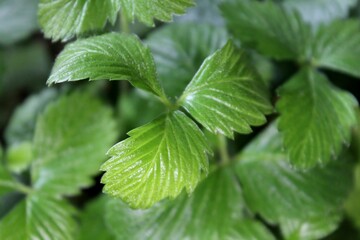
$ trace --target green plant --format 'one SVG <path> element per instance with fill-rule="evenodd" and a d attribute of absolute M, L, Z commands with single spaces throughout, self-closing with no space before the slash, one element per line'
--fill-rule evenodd
<path fill-rule="evenodd" d="M 359 236 L 359 154 L 360 124 L 357 97 L 360 93 L 356 88 L 360 74 L 360 21 L 349 18 L 349 10 L 355 16 L 356 0 L 328 1 L 324 0 L 276 1 L 234 0 L 218 1 L 200 0 L 195 8 L 192 0 L 161 1 L 89 0 L 40 0 L 37 11 L 39 23 L 45 37 L 57 41 L 77 40 L 66 44 L 58 55 L 47 80 L 48 88 L 30 98 L 15 111 L 5 131 L 6 150 L 1 154 L 0 177 L 0 239 L 7 239 L 292 239 L 354 239 Z M 19 31 L 4 27 L 0 32 L 13 32 L 0 44 L 13 44 L 35 28 L 30 21 L 24 21 Z M 5 90 L 15 78 L 10 70 L 18 65 L 16 61 L 8 61 L 4 62 L 0 76 Z M 19 9 L 23 0 L 0 2 L 0 8 Z M 100 185 L 92 180 L 101 170 L 105 172 L 101 178 L 105 195 L 96 190 Z M 160 27 L 155 27 L 155 21 L 169 22 L 174 14 L 185 14 Z M 97 196 L 93 201 L 83 190 L 93 186 L 89 193 Z M 12 56 L 12 51 L 4 50 L 2 54 Z M 28 71 L 24 70 L 21 78 L 29 77 Z M 83 85 L 79 80 L 96 81 Z M 111 147 L 117 138 L 121 141 Z M 109 159 L 104 162 L 106 151 Z"/>

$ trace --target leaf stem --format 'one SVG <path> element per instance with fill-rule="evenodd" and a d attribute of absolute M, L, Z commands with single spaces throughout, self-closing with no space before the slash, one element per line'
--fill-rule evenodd
<path fill-rule="evenodd" d="M 218 146 L 220 154 L 221 165 L 228 165 L 226 164 L 230 163 L 230 159 L 227 148 L 227 140 L 225 136 L 221 134 L 218 134 Z"/>
<path fill-rule="evenodd" d="M 29 187 L 23 184 L 15 182 L 9 181 L 0 181 L 0 186 L 4 187 L 11 188 L 25 194 L 30 194 L 33 190 Z"/>
<path fill-rule="evenodd" d="M 122 32 L 125 33 L 130 33 L 130 30 L 128 20 L 126 16 L 123 11 L 121 11 L 119 12 L 120 18 L 120 27 Z"/>

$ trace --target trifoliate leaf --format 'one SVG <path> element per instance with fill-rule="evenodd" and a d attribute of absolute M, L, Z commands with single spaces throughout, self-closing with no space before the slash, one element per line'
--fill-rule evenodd
<path fill-rule="evenodd" d="M 148 37 L 146 41 L 153 53 L 158 73 L 159 79 L 164 87 L 166 93 L 173 98 L 178 98 L 184 90 L 186 86 L 194 75 L 205 59 L 207 57 L 225 44 L 228 38 L 228 36 L 224 28 L 217 27 L 206 24 L 188 23 L 174 23 L 166 26 L 160 29 L 155 31 Z"/>
<path fill-rule="evenodd" d="M 9 145 L 17 144 L 21 143 L 25 141 L 32 141 L 33 137 L 35 126 L 38 115 L 42 112 L 49 102 L 53 101 L 57 97 L 57 93 L 54 89 L 48 88 L 37 94 L 30 97 L 22 104 L 18 107 L 16 109 L 10 120 L 8 127 L 6 129 L 5 134 L 6 140 Z"/>
<path fill-rule="evenodd" d="M 33 32 L 37 29 L 36 11 L 37 7 L 38 0 L 0 0 L 0 7 L 0 44 L 6 45 L 15 43 L 29 36 Z"/>
<path fill-rule="evenodd" d="M 322 239 L 337 228 L 341 220 L 342 215 L 338 214 L 333 215 L 331 214 L 328 216 L 323 216 L 310 219 L 306 221 L 292 220 L 288 219 L 284 220 L 281 224 L 281 229 L 286 240 L 313 240 Z"/>
<path fill-rule="evenodd" d="M 208 172 L 208 162 L 206 154 L 211 151 L 208 146 L 204 135 L 194 122 L 179 110 L 160 117 L 148 124 L 133 130 L 128 133 L 130 137 L 111 148 L 108 153 L 112 157 L 100 168 L 106 172 L 101 180 L 105 184 L 104 191 L 112 196 L 120 198 L 134 208 L 146 208 L 150 207 L 155 203 L 167 197 L 174 198 L 180 194 L 185 186 L 187 192 L 191 193 L 201 179 L 202 171 Z"/>
<path fill-rule="evenodd" d="M 38 14 L 39 22 L 47 38 L 51 38 L 55 41 L 62 39 L 63 41 L 67 41 L 75 35 L 79 35 L 95 31 L 103 30 L 108 19 L 113 25 L 116 19 L 120 8 L 120 1 L 118 0 L 56 0 L 40 0 Z"/>
<path fill-rule="evenodd" d="M 34 151 L 35 159 L 32 166 L 32 179 L 33 187 L 52 194 L 59 195 L 63 194 L 70 195 L 78 193 L 81 187 L 86 187 L 92 184 L 92 176 L 96 174 L 105 156 L 106 151 L 113 142 L 115 137 L 115 123 L 110 109 L 88 94 L 75 93 L 68 96 L 63 97 L 48 107 L 45 112 L 39 119 L 37 123 L 34 140 Z"/>
<path fill-rule="evenodd" d="M 320 27 L 314 38 L 313 49 L 313 61 L 316 66 L 332 69 L 353 75 L 360 78 L 360 29 L 360 24 L 358 20 L 350 20 L 346 21 L 337 21 L 329 25 Z"/>
<path fill-rule="evenodd" d="M 151 26 L 155 25 L 154 24 L 153 20 L 157 19 L 161 21 L 168 22 L 172 20 L 172 14 L 181 14 L 185 13 L 186 9 L 187 8 L 194 5 L 194 0 L 119 0 L 121 3 L 122 11 L 132 22 L 136 18 L 141 22 Z"/>
<path fill-rule="evenodd" d="M 247 57 L 244 52 L 237 49 L 232 42 L 228 42 L 224 47 L 216 52 L 211 56 L 207 58 L 185 90 L 179 102 L 194 118 L 210 131 L 214 133 L 221 133 L 233 139 L 233 131 L 241 133 L 249 133 L 252 131 L 250 126 L 258 126 L 264 124 L 266 121 L 264 114 L 270 113 L 272 109 L 268 99 L 268 95 L 266 87 L 249 65 Z"/>
<path fill-rule="evenodd" d="M 155 63 L 149 49 L 141 43 L 139 39 L 133 35 L 110 33 L 107 34 L 77 41 L 68 45 L 59 55 L 56 60 L 51 75 L 48 80 L 48 84 L 58 83 L 68 81 L 74 81 L 86 79 L 93 80 L 127 80 L 136 87 L 153 93 L 156 95 L 163 96 L 163 92 L 157 79 Z"/>
<path fill-rule="evenodd" d="M 302 59 L 307 57 L 305 49 L 310 39 L 311 31 L 310 27 L 303 22 L 299 15 L 294 12 L 287 12 L 278 5 L 269 1 L 262 2 L 246 0 L 235 0 L 228 1 L 221 5 L 222 12 L 232 33 L 245 44 L 255 48 L 261 53 L 277 59 Z"/>
<path fill-rule="evenodd" d="M 33 153 L 32 144 L 29 142 L 23 142 L 23 143 L 11 146 L 8 150 L 7 154 L 6 162 L 8 169 L 15 173 L 19 173 L 27 169 L 33 159 Z"/>
<path fill-rule="evenodd" d="M 12 209 L 5 217 L 0 220 L 0 238 L 3 239 L 15 240 L 22 239 L 26 240 L 39 239 L 51 239 L 64 240 L 73 239 L 76 228 L 76 221 L 72 218 L 75 213 L 75 209 L 65 201 L 54 198 L 43 196 L 34 193 L 28 196 Z"/>
<path fill-rule="evenodd" d="M 320 25 L 325 23 L 325 24 L 330 22 L 336 19 L 339 19 L 347 17 L 349 13 L 349 9 L 356 4 L 356 0 L 286 0 L 281 3 L 287 10 L 291 11 L 295 10 L 299 12 L 303 20 L 316 27 Z"/>
<path fill-rule="evenodd" d="M 132 210 L 120 201 L 115 199 L 110 201 L 106 213 L 106 220 L 110 228 L 118 239 L 132 239 L 136 240 L 145 239 L 185 239 L 202 240 L 243 239 L 250 240 L 261 239 L 263 240 L 274 239 L 264 226 L 252 219 L 245 217 L 243 213 L 243 203 L 240 186 L 233 172 L 230 168 L 221 168 L 210 174 L 207 178 L 202 181 L 190 197 L 184 193 L 172 201 L 164 201 L 147 210 Z"/>
<path fill-rule="evenodd" d="M 109 201 L 109 199 L 103 195 L 88 203 L 81 215 L 80 220 L 80 231 L 78 240 L 100 239 L 103 240 L 112 240 L 116 239 L 112 233 L 108 228 L 105 222 L 105 214 L 107 204 Z"/>
<path fill-rule="evenodd" d="M 280 113 L 280 117 L 278 126 L 284 137 L 284 145 L 288 153 L 291 164 L 298 168 L 311 168 L 318 164 L 326 165 L 333 157 L 338 157 L 342 149 L 343 144 L 349 144 L 351 133 L 351 127 L 356 124 L 356 117 L 355 108 L 357 105 L 356 99 L 349 93 L 337 88 L 330 83 L 325 76 L 314 70 L 308 69 L 303 69 L 285 84 L 281 88 L 279 92 L 280 99 L 276 105 Z"/>
<path fill-rule="evenodd" d="M 333 162 L 325 167 L 319 168 L 315 168 L 306 172 L 294 170 L 287 162 L 287 156 L 281 149 L 281 136 L 276 129 L 274 125 L 272 125 L 245 148 L 238 158 L 239 161 L 236 168 L 237 174 L 242 184 L 245 200 L 250 209 L 259 214 L 267 221 L 271 223 L 283 223 L 287 221 L 296 221 L 298 225 L 309 224 L 309 220 L 317 218 L 335 218 L 340 214 L 342 206 L 352 186 L 352 165 L 345 155 L 342 161 Z M 321 231 L 326 231 L 323 227 Z"/>

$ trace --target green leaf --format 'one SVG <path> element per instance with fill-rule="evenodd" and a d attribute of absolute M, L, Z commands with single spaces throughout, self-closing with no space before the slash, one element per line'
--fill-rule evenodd
<path fill-rule="evenodd" d="M 322 239 L 337 228 L 341 220 L 342 215 L 334 215 L 330 214 L 330 215 L 324 217 L 324 216 L 313 218 L 306 221 L 293 220 L 287 219 L 282 222 L 281 226 L 283 234 L 287 240 L 313 240 Z"/>
<path fill-rule="evenodd" d="M 91 32 L 102 30 L 105 26 L 107 21 L 108 21 L 114 24 L 118 14 L 117 14 L 120 8 L 120 1 L 118 0 L 56 0 L 40 0 L 38 12 L 39 23 L 45 34 L 45 37 L 51 38 L 55 41 L 62 39 L 64 42 L 70 39 L 75 35 L 80 35 Z"/>
<path fill-rule="evenodd" d="M 0 3 L 0 41 L 0 45 L 3 44 L 4 45 L 13 44 L 29 36 L 33 32 L 37 29 L 37 25 L 36 12 L 38 0 L 1 0 Z"/>
<path fill-rule="evenodd" d="M 77 41 L 66 46 L 64 50 L 59 55 L 56 60 L 51 74 L 48 80 L 48 84 L 58 83 L 68 81 L 74 81 L 86 79 L 93 80 L 128 80 L 134 86 L 159 96 L 164 95 L 160 85 L 157 79 L 155 63 L 148 47 L 144 46 L 136 36 L 124 34 L 110 33 L 107 34 Z"/>
<path fill-rule="evenodd" d="M 34 140 L 34 153 L 35 159 L 32 166 L 32 181 L 34 189 L 41 189 L 41 191 L 58 195 L 64 194 L 71 195 L 78 193 L 81 187 L 89 187 L 92 183 L 92 176 L 96 174 L 105 156 L 106 150 L 110 147 L 114 140 L 115 136 L 115 123 L 113 119 L 111 110 L 100 102 L 88 94 L 74 93 L 68 96 L 65 96 L 49 106 L 37 122 Z"/>
<path fill-rule="evenodd" d="M 337 21 L 329 25 L 320 27 L 314 38 L 313 51 L 314 52 L 313 61 L 317 66 L 336 70 L 350 74 L 356 77 L 360 77 L 360 25 L 358 20 L 350 20 L 346 21 Z"/>
<path fill-rule="evenodd" d="M 54 239 L 63 240 L 72 239 L 76 229 L 76 222 L 72 217 L 75 213 L 75 209 L 65 201 L 39 195 L 35 194 L 31 194 L 24 199 L 3 218 L 0 221 L 0 235 L 2 239 L 16 240 L 21 239 L 27 240 L 34 239 Z"/>
<path fill-rule="evenodd" d="M 80 217 L 81 227 L 80 226 L 79 240 L 99 239 L 104 240 L 114 240 L 115 238 L 108 228 L 105 222 L 105 213 L 107 204 L 109 200 L 104 196 L 99 196 L 99 197 L 87 204 L 85 208 Z"/>
<path fill-rule="evenodd" d="M 251 142 L 239 156 L 236 171 L 242 185 L 245 199 L 251 210 L 259 214 L 267 221 L 271 223 L 290 224 L 288 221 L 294 222 L 298 225 L 309 224 L 310 219 L 323 218 L 336 218 L 341 212 L 342 206 L 352 186 L 352 169 L 353 165 L 348 161 L 348 156 L 344 155 L 342 161 L 335 161 L 325 167 L 320 167 L 307 171 L 295 171 L 287 162 L 287 155 L 282 151 L 281 142 L 281 136 L 276 129 L 274 125 L 272 125 Z M 322 234 L 327 228 L 321 228 Z M 290 226 L 283 226 L 286 230 Z M 334 229 L 329 227 L 327 231 Z"/>
<path fill-rule="evenodd" d="M 172 20 L 172 14 L 183 14 L 187 8 L 194 4 L 193 0 L 105 0 L 90 0 L 86 1 L 82 0 L 40 0 L 38 14 L 39 18 L 39 22 L 44 32 L 46 37 L 51 38 L 55 41 L 60 40 L 66 41 L 77 35 L 83 35 L 92 32 L 102 30 L 108 21 L 113 25 L 117 18 L 118 12 L 121 6 L 122 12 L 130 21 L 134 21 L 136 17 L 141 22 L 154 27 L 154 19 L 167 22 Z"/>
<path fill-rule="evenodd" d="M 38 115 L 42 112 L 49 102 L 53 101 L 58 95 L 56 90 L 49 88 L 39 93 L 28 98 L 24 103 L 17 107 L 9 122 L 9 124 L 6 129 L 5 134 L 6 140 L 9 145 L 17 144 L 21 143 L 25 141 L 31 141 L 33 138 L 35 127 L 36 122 Z"/>
<path fill-rule="evenodd" d="M 16 184 L 12 176 L 6 168 L 1 158 L 0 159 L 0 196 L 1 196 L 12 191 L 13 191 L 15 184 Z"/>
<path fill-rule="evenodd" d="M 284 145 L 289 155 L 289 160 L 291 164 L 298 168 L 311 168 L 318 164 L 326 164 L 333 158 L 337 158 L 342 150 L 342 144 L 349 144 L 351 133 L 351 127 L 355 126 L 356 122 L 355 108 L 357 105 L 356 99 L 349 93 L 337 88 L 330 83 L 325 76 L 314 70 L 308 69 L 303 69 L 279 89 L 280 99 L 277 104 L 277 108 L 280 113 L 280 117 L 278 126 L 284 137 Z"/>
<path fill-rule="evenodd" d="M 51 59 L 47 51 L 46 47 L 42 44 L 35 42 L 23 46 L 19 46 L 15 48 L 8 48 L 3 52 L 4 66 L 4 71 L 3 76 L 0 76 L 0 95 L 13 97 L 11 96 L 18 94 L 19 89 L 24 88 L 30 91 L 34 91 L 42 89 L 51 69 L 51 64 L 50 66 Z"/>
<path fill-rule="evenodd" d="M 186 23 L 173 23 L 151 33 L 146 41 L 153 53 L 158 73 L 159 79 L 164 87 L 166 93 L 173 98 L 178 98 L 184 90 L 186 86 L 194 75 L 205 59 L 207 57 L 225 44 L 228 38 L 225 28 L 216 27 L 208 24 Z"/>
<path fill-rule="evenodd" d="M 172 14 L 181 14 L 185 13 L 186 9 L 187 8 L 194 5 L 194 0 L 119 0 L 121 3 L 122 11 L 127 17 L 130 21 L 134 21 L 136 17 L 140 22 L 141 22 L 146 24 L 150 26 L 154 26 L 154 21 L 153 23 L 154 18 L 164 22 L 168 22 L 172 20 Z"/>
<path fill-rule="evenodd" d="M 349 11 L 351 7 L 352 7 L 356 4 L 356 0 L 296 0 L 286 0 L 281 3 L 288 11 L 294 11 L 294 10 L 298 11 L 304 21 L 316 27 L 322 24 L 326 24 L 336 19 L 342 19 L 348 16 Z"/>
<path fill-rule="evenodd" d="M 306 48 L 311 37 L 311 30 L 309 26 L 303 22 L 299 15 L 295 11 L 288 12 L 276 4 L 269 1 L 262 2 L 246 0 L 234 0 L 225 2 L 221 5 L 221 9 L 226 20 L 228 27 L 237 38 L 243 43 L 256 49 L 261 53 L 280 60 L 287 59 L 302 59 L 307 58 Z"/>
<path fill-rule="evenodd" d="M 219 4 L 223 1 L 221 0 L 197 0 L 196 2 L 196 6 L 189 9 L 186 14 L 181 16 L 175 17 L 175 22 L 184 22 L 199 23 L 203 23 L 210 24 L 215 26 L 219 26 L 223 27 L 225 24 L 224 20 L 219 9 Z"/>
<path fill-rule="evenodd" d="M 118 115 L 117 119 L 119 124 L 122 135 L 126 135 L 126 133 L 130 130 L 150 122 L 159 116 L 167 110 L 165 105 L 160 102 L 154 95 L 138 89 L 133 89 L 132 91 L 126 94 L 122 94 L 119 98 L 117 105 Z"/>
<path fill-rule="evenodd" d="M 347 214 L 357 227 L 359 230 L 360 228 L 360 204 L 359 206 L 360 198 L 360 164 L 356 164 L 358 165 L 355 168 L 355 186 L 349 197 L 346 202 L 345 208 Z"/>
<path fill-rule="evenodd" d="M 179 102 L 194 118 L 210 131 L 214 133 L 221 133 L 233 139 L 233 131 L 241 133 L 249 133 L 252 131 L 250 126 L 259 126 L 266 122 L 265 114 L 272 112 L 272 108 L 268 100 L 268 95 L 266 87 L 249 65 L 247 57 L 244 52 L 239 50 L 229 41 L 224 47 L 216 52 L 211 56 L 207 58 L 185 90 Z"/>
<path fill-rule="evenodd" d="M 11 146 L 8 150 L 7 153 L 7 160 L 6 162 L 9 169 L 10 170 L 15 173 L 19 173 L 27 169 L 33 159 L 33 153 L 32 144 L 29 142 L 23 142 L 23 143 Z"/>
<path fill-rule="evenodd" d="M 179 195 L 185 186 L 187 192 L 191 193 L 201 179 L 202 171 L 207 173 L 208 169 L 208 162 L 206 153 L 211 151 L 208 146 L 204 135 L 194 122 L 183 113 L 179 111 L 175 111 L 162 116 L 148 124 L 133 130 L 127 134 L 131 137 L 111 147 L 108 153 L 111 157 L 101 168 L 105 173 L 101 182 L 105 184 L 104 191 L 112 196 L 121 198 L 133 208 L 146 208 L 150 207 L 155 203 L 167 197 L 174 198 Z"/>
<path fill-rule="evenodd" d="M 147 210 L 132 210 L 118 200 L 112 200 L 107 207 L 106 218 L 108 225 L 118 239 L 183 239 L 192 239 L 196 240 L 205 239 L 210 240 L 233 239 L 247 239 L 245 240 L 260 239 L 265 240 L 274 239 L 264 226 L 252 219 L 246 218 L 243 214 L 243 203 L 240 186 L 233 172 L 230 168 L 221 168 L 211 173 L 206 179 L 204 179 L 189 198 L 186 193 L 181 194 L 179 197 L 172 201 L 164 201 Z"/>

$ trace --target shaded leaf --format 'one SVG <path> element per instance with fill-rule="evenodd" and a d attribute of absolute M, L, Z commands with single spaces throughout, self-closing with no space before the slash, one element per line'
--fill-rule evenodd
<path fill-rule="evenodd" d="M 0 41 L 0 45 L 3 44 L 4 45 L 13 44 L 29 36 L 33 32 L 37 29 L 37 25 L 36 12 L 38 0 L 2 0 L 0 3 Z"/>
<path fill-rule="evenodd" d="M 319 29 L 314 38 L 313 50 L 314 54 L 313 61 L 317 66 L 336 70 L 350 74 L 356 77 L 360 77 L 360 24 L 358 20 L 350 20 L 346 21 L 337 21 L 327 26 L 324 26 Z"/>
<path fill-rule="evenodd" d="M 307 55 L 306 48 L 309 42 L 311 34 L 311 30 L 309 26 L 303 22 L 299 15 L 294 12 L 288 12 L 280 6 L 269 1 L 261 2 L 246 0 L 234 0 L 225 2 L 221 6 L 222 13 L 226 20 L 228 27 L 237 38 L 243 43 L 256 49 L 261 53 L 277 59 L 306 59 Z"/>
<path fill-rule="evenodd" d="M 154 61 L 150 51 L 147 47 L 143 45 L 137 37 L 133 35 L 111 33 L 77 41 L 67 45 L 57 58 L 51 74 L 47 82 L 49 84 L 87 79 L 92 80 L 127 80 L 136 87 L 153 93 L 159 96 L 164 96 L 163 92 L 156 76 L 156 69 Z"/>
<path fill-rule="evenodd" d="M 296 226 L 309 225 L 309 220 L 320 218 L 336 219 L 341 213 L 342 206 L 352 186 L 352 165 L 346 156 L 340 161 L 333 162 L 327 166 L 322 168 L 315 168 L 309 171 L 296 171 L 288 165 L 286 155 L 281 149 L 281 136 L 273 125 L 260 134 L 253 142 L 252 141 L 238 157 L 239 161 L 236 168 L 237 174 L 241 181 L 246 202 L 252 211 L 258 213 L 267 221 L 271 223 L 280 223 L 286 233 L 290 230 L 288 224 L 296 222 Z M 327 234 L 333 230 L 333 227 L 328 226 L 328 228 L 321 228 L 322 235 Z M 310 225 L 317 231 L 316 226 Z"/>
<path fill-rule="evenodd" d="M 208 146 L 204 135 L 194 122 L 183 113 L 179 111 L 175 111 L 162 116 L 148 124 L 133 130 L 128 133 L 130 137 L 111 148 L 108 153 L 112 157 L 101 168 L 105 173 L 101 182 L 105 184 L 104 191 L 112 196 L 120 198 L 134 208 L 146 208 L 150 207 L 155 203 L 167 197 L 174 198 L 180 194 L 184 187 L 190 193 L 193 191 L 200 180 L 202 171 L 208 172 L 208 161 L 206 153 L 211 151 Z"/>
<path fill-rule="evenodd" d="M 114 240 L 115 238 L 114 236 L 107 227 L 105 221 L 105 216 L 106 206 L 109 200 L 104 196 L 99 196 L 99 197 L 87 204 L 85 208 L 80 217 L 81 224 L 79 236 L 79 240 L 99 239 L 104 240 Z"/>
<path fill-rule="evenodd" d="M 107 206 L 106 217 L 107 222 L 118 239 L 175 239 L 207 239 L 211 240 L 232 239 L 244 239 L 251 240 L 260 239 L 265 240 L 270 239 L 274 239 L 264 226 L 254 220 L 247 218 L 243 215 L 243 203 L 240 186 L 237 181 L 234 174 L 230 168 L 221 168 L 212 173 L 205 179 L 199 185 L 191 196 L 189 197 L 184 193 L 172 201 L 164 201 L 147 210 L 133 210 L 129 208 L 119 200 L 111 200 Z"/>
<path fill-rule="evenodd" d="M 100 102 L 88 94 L 74 93 L 68 96 L 65 96 L 49 106 L 37 122 L 33 145 L 35 159 L 32 166 L 32 179 L 33 187 L 49 194 L 60 195 L 62 194 L 71 195 L 78 193 L 81 187 L 89 187 L 92 183 L 92 176 L 96 174 L 105 156 L 106 151 L 115 139 L 115 123 L 113 119 L 111 110 Z"/>
<path fill-rule="evenodd" d="M 192 7 L 188 10 L 186 14 L 178 17 L 175 17 L 175 22 L 181 22 L 202 23 L 211 24 L 217 26 L 223 26 L 225 25 L 224 20 L 219 9 L 219 5 L 221 2 L 221 0 L 197 0 L 196 2 L 196 6 Z"/>
<path fill-rule="evenodd" d="M 11 118 L 7 127 L 5 133 L 6 140 L 9 145 L 21 143 L 25 141 L 32 141 L 34 132 L 35 128 L 35 125 L 38 115 L 42 112 L 49 102 L 53 101 L 58 95 L 55 89 L 46 89 L 45 90 L 28 98 L 24 103 L 17 107 Z"/>
<path fill-rule="evenodd" d="M 153 95 L 138 89 L 134 89 L 129 93 L 121 95 L 117 103 L 118 117 L 117 119 L 120 127 L 121 133 L 125 135 L 128 131 L 135 128 L 150 122 L 159 116 L 166 111 L 166 107 Z"/>
<path fill-rule="evenodd" d="M 293 220 L 287 219 L 281 223 L 282 231 L 286 239 L 291 240 L 313 240 L 322 239 L 337 228 L 341 220 L 342 215 L 338 214 L 333 215 L 331 214 L 328 216 L 323 216 L 310 219 L 306 221 Z"/>
<path fill-rule="evenodd" d="M 200 123 L 211 132 L 224 134 L 228 137 L 233 138 L 233 132 L 248 133 L 252 131 L 250 126 L 258 126 L 264 124 L 266 121 L 264 114 L 271 113 L 272 109 L 268 99 L 268 95 L 266 87 L 258 76 L 248 64 L 248 59 L 244 52 L 239 50 L 229 41 L 224 47 L 216 52 L 211 56 L 207 58 L 185 90 L 179 101 L 182 106 Z"/>
<path fill-rule="evenodd" d="M 351 127 L 355 126 L 356 120 L 355 107 L 358 105 L 356 99 L 349 93 L 337 88 L 331 84 L 325 76 L 311 69 L 303 69 L 279 89 L 280 99 L 277 104 L 277 108 L 280 113 L 280 117 L 278 126 L 284 137 L 284 145 L 289 155 L 289 160 L 291 164 L 298 168 L 311 168 L 318 164 L 326 164 L 333 158 L 337 158 L 342 150 L 342 144 L 349 144 L 351 133 Z"/>
<path fill-rule="evenodd" d="M 290 11 L 294 11 L 294 10 L 298 11 L 303 19 L 310 24 L 316 27 L 322 24 L 330 23 L 332 21 L 338 19 L 342 19 L 348 16 L 349 11 L 351 7 L 352 7 L 356 4 L 356 0 L 286 0 L 281 4 Z"/>
<path fill-rule="evenodd" d="M 2 239 L 16 240 L 19 239 L 57 239 L 62 240 L 73 239 L 75 232 L 77 226 L 75 220 L 72 218 L 75 213 L 75 209 L 65 201 L 43 196 L 36 194 L 31 194 L 24 199 L 3 218 L 0 221 L 0 235 Z"/>
<path fill-rule="evenodd" d="M 179 97 L 205 59 L 207 57 L 225 44 L 227 40 L 228 36 L 224 28 L 212 26 L 208 24 L 188 23 L 174 23 L 157 30 L 150 34 L 146 41 L 153 53 L 159 78 L 167 94 L 173 98 Z"/>

